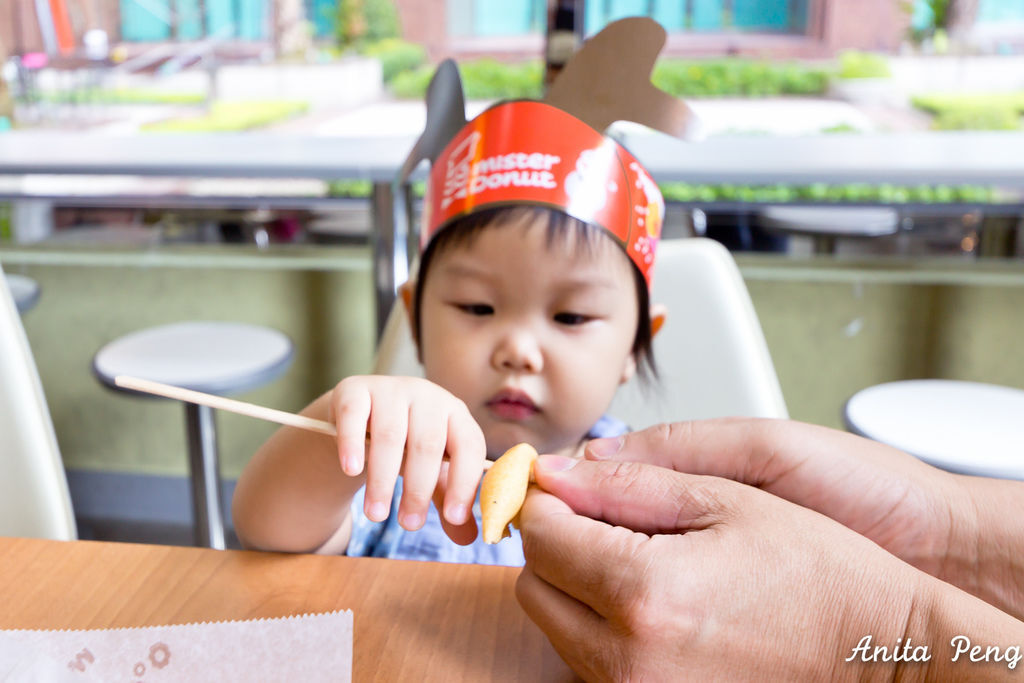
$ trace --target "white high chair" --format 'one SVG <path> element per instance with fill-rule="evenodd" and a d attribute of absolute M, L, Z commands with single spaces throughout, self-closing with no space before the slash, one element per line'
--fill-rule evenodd
<path fill-rule="evenodd" d="M 668 319 L 654 341 L 654 353 L 660 378 L 655 386 L 646 387 L 635 379 L 621 387 L 609 412 L 637 430 L 662 422 L 730 416 L 785 418 L 789 416 L 759 322 L 744 283 L 731 254 L 719 243 L 705 238 L 664 240 L 659 244 L 652 301 L 668 305 Z M 373 370 L 379 374 L 422 376 L 403 305 L 400 301 L 392 307 L 382 333 Z"/>
<path fill-rule="evenodd" d="M 45 538 L 59 540 L 75 540 L 77 533 L 67 481 L 50 415 L 35 364 L 18 312 L 0 268 L 0 535 Z"/>
<path fill-rule="evenodd" d="M 762 330 L 742 277 L 731 254 L 720 242 L 702 238 L 662 240 L 658 245 L 651 302 L 665 304 L 668 310 L 666 322 L 654 339 L 653 348 L 660 378 L 649 385 L 635 377 L 618 391 L 609 412 L 636 430 L 658 423 L 729 416 L 787 418 L 787 409 Z"/>

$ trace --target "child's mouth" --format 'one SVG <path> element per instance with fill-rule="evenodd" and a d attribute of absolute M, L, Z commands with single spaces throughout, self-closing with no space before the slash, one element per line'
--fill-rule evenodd
<path fill-rule="evenodd" d="M 536 415 L 540 410 L 526 393 L 516 390 L 502 390 L 489 400 L 486 405 L 494 415 L 500 419 L 520 421 Z"/>

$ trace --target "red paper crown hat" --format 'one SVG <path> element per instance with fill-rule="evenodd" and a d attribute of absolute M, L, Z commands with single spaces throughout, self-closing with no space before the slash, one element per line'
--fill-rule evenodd
<path fill-rule="evenodd" d="M 665 40 L 664 28 L 648 18 L 631 18 L 614 22 L 589 40 L 567 64 L 542 101 L 522 100 L 497 103 L 466 124 L 461 85 L 453 62 L 442 63 L 428 90 L 428 125 L 402 170 L 406 176 L 423 157 L 432 160 L 420 239 L 422 249 L 433 236 L 459 218 L 484 209 L 525 204 L 547 206 L 604 229 L 622 246 L 650 286 L 655 253 L 665 212 L 662 194 L 643 166 L 621 144 L 601 132 L 616 120 L 633 121 L 682 138 L 691 130 L 695 119 L 685 103 L 654 87 L 649 76 Z"/>

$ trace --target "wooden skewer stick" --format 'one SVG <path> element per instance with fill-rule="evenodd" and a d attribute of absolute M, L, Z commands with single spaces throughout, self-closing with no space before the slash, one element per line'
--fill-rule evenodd
<path fill-rule="evenodd" d="M 120 375 L 115 377 L 114 383 L 119 387 L 179 400 L 239 414 L 336 437 L 337 431 L 334 424 L 324 421 L 236 400 L 130 376 Z"/>
<path fill-rule="evenodd" d="M 114 378 L 115 386 L 218 409 L 327 435 L 337 438 L 337 430 L 334 424 L 305 416 L 265 407 L 254 404 L 131 376 L 119 375 Z M 492 462 L 488 459 L 484 464 L 484 469 L 489 469 Z"/>

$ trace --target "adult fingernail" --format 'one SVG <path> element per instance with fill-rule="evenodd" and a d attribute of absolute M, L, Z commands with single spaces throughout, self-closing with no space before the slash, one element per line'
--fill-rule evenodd
<path fill-rule="evenodd" d="M 574 467 L 578 461 L 576 458 L 552 455 L 540 455 L 535 463 L 535 467 L 548 472 L 557 472 L 566 471 Z"/>
<path fill-rule="evenodd" d="M 625 439 L 624 435 L 617 437 L 601 438 L 590 441 L 586 446 L 585 453 L 593 459 L 604 459 L 613 457 L 621 450 Z"/>

